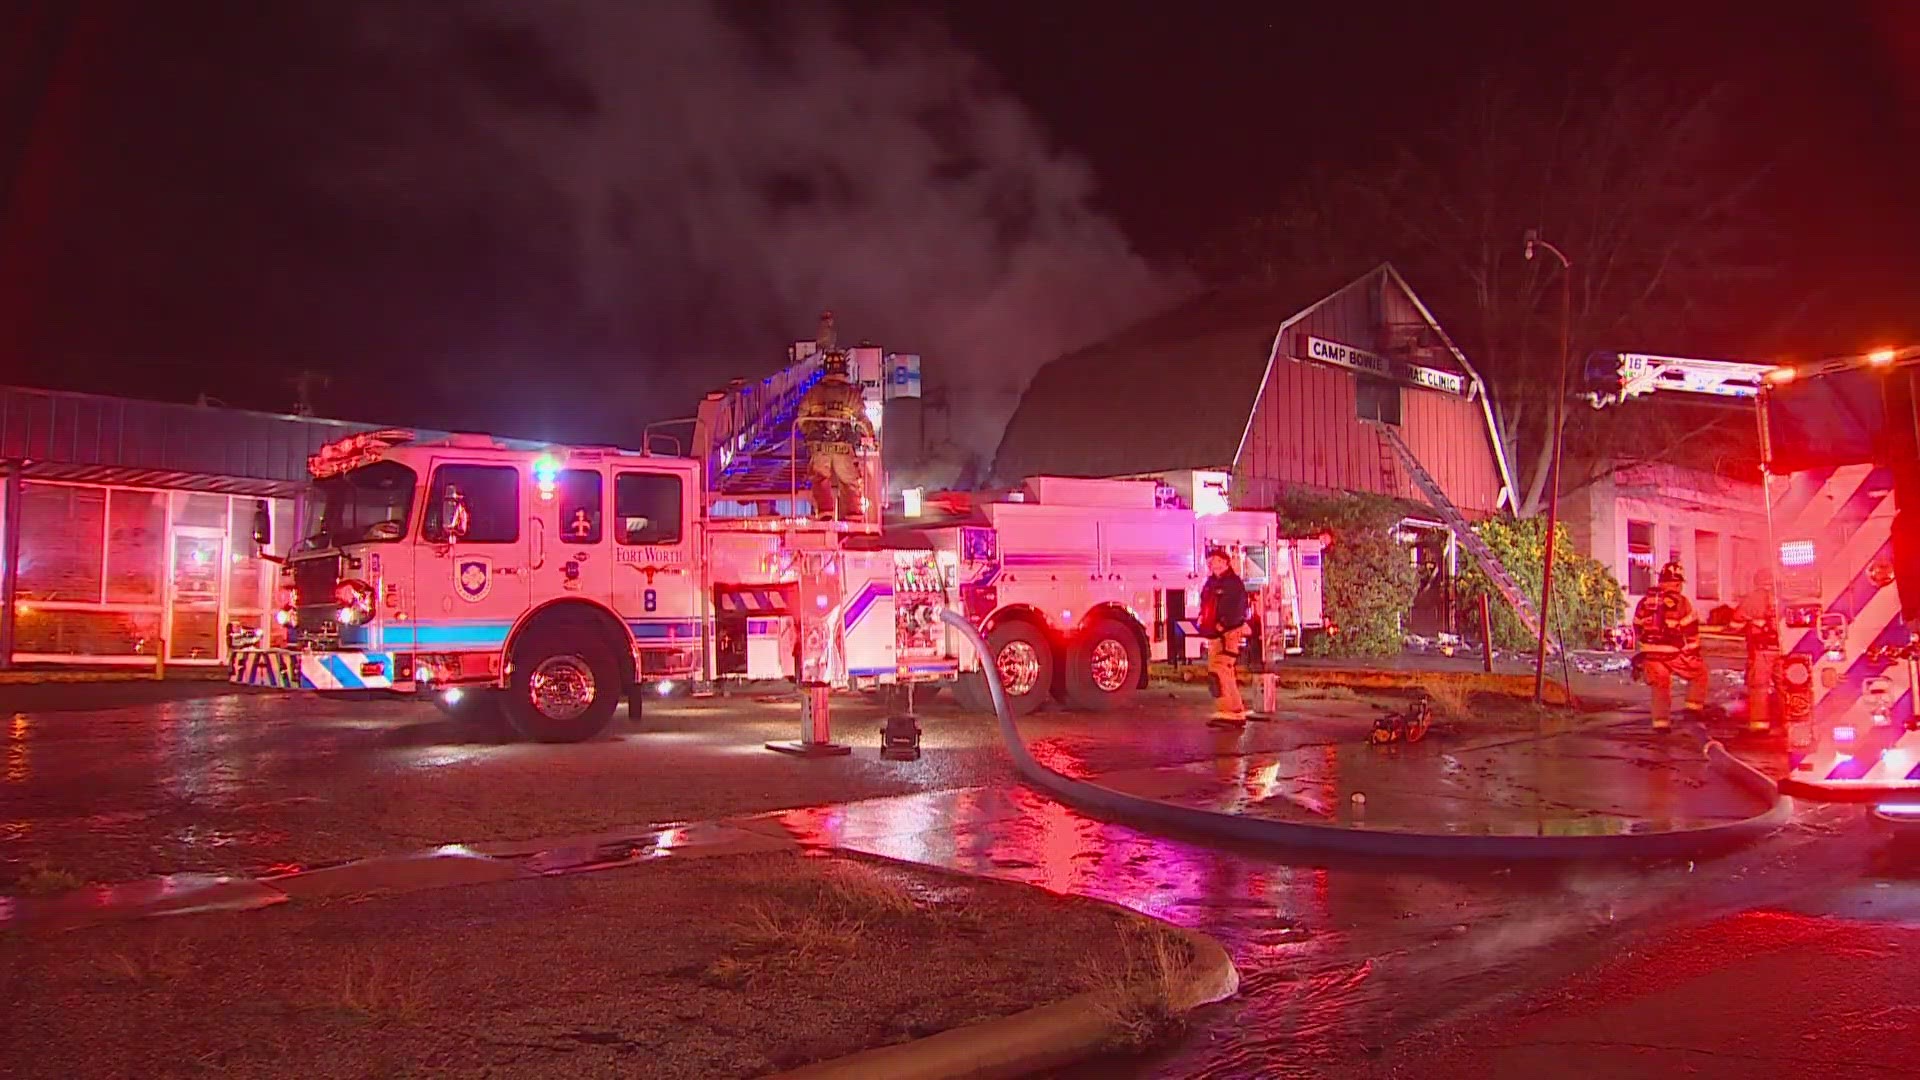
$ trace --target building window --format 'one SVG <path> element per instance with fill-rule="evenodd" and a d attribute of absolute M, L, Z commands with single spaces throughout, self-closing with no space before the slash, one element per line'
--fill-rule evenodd
<path fill-rule="evenodd" d="M 23 600 L 101 603 L 107 492 L 104 488 L 30 483 L 23 484 L 16 594 Z"/>
<path fill-rule="evenodd" d="M 448 488 L 455 488 L 464 498 L 469 517 L 469 529 L 461 543 L 502 544 L 518 541 L 520 483 L 518 469 L 507 466 L 448 465 L 435 469 L 429 489 L 422 535 L 431 543 L 447 543 L 447 536 L 443 518 Z"/>
<path fill-rule="evenodd" d="M 1701 600 L 1719 600 L 1721 596 L 1721 542 L 1718 533 L 1706 531 L 1695 531 L 1696 582 L 1695 597 Z"/>
<path fill-rule="evenodd" d="M 1643 595 L 1653 590 L 1654 578 L 1655 526 L 1650 522 L 1628 520 L 1627 527 L 1628 592 L 1634 595 Z"/>
<path fill-rule="evenodd" d="M 159 606 L 162 600 L 166 546 L 167 497 L 163 492 L 119 489 L 109 493 L 108 544 L 106 567 L 106 600 L 110 603 Z"/>
<path fill-rule="evenodd" d="M 1360 419 L 1377 421 L 1398 426 L 1401 422 L 1401 387 L 1393 381 L 1355 375 L 1357 411 Z"/>
<path fill-rule="evenodd" d="M 557 487 L 561 517 L 561 541 L 570 544 L 596 544 L 601 542 L 603 521 L 602 478 L 600 472 L 587 470 L 565 470 L 559 474 Z"/>
<path fill-rule="evenodd" d="M 680 542 L 682 533 L 683 487 L 680 477 L 668 474 L 628 472 L 617 474 L 615 495 L 615 511 L 620 527 L 619 542 L 626 545 L 670 545 Z"/>

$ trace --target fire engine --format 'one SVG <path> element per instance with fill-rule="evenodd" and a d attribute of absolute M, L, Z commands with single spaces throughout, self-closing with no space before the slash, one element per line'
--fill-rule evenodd
<path fill-rule="evenodd" d="M 1183 614 L 1199 588 L 1205 547 L 1226 546 L 1240 555 L 1276 657 L 1298 649 L 1298 633 L 1319 623 L 1319 542 L 1281 539 L 1274 515 L 1156 507 L 1153 483 L 1039 480 L 960 519 L 882 522 L 886 483 L 877 445 L 860 451 L 865 500 L 848 519 L 814 520 L 794 417 L 805 392 L 823 376 L 823 354 L 814 342 L 797 343 L 783 370 L 758 382 L 737 381 L 701 401 L 689 452 L 650 431 L 641 450 L 540 444 L 473 434 L 434 436 L 394 428 L 355 434 L 312 455 L 301 535 L 285 554 L 278 640 L 234 652 L 230 679 L 239 684 L 321 692 L 377 691 L 429 695 L 444 712 L 471 718 L 503 711 L 517 732 L 536 741 L 580 742 L 605 730 L 623 696 L 637 719 L 644 689 L 782 680 L 805 688 L 802 751 L 827 749 L 826 691 L 956 682 L 963 701 L 985 703 L 980 659 L 939 620 L 940 610 L 961 604 L 993 638 L 995 661 L 1025 710 L 1053 696 L 1076 708 L 1108 708 L 1145 684 L 1148 662 L 1191 649 Z M 864 345 L 848 351 L 876 429 L 908 359 Z"/>
<path fill-rule="evenodd" d="M 1775 591 L 1783 633 L 1776 687 L 1787 726 L 1789 772 L 1781 786 L 1807 798 L 1865 800 L 1920 791 L 1920 724 L 1915 718 L 1916 658 L 1912 628 L 1920 625 L 1920 567 L 1912 564 L 1916 455 L 1915 372 L 1920 370 L 1920 349 L 1882 351 L 1800 367 L 1634 354 L 1598 354 L 1588 366 L 1588 393 L 1596 408 L 1661 389 L 1757 403 Z"/>

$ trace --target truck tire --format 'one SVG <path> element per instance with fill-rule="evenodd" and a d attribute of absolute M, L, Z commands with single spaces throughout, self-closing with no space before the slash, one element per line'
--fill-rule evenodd
<path fill-rule="evenodd" d="M 1070 708 L 1096 712 L 1108 710 L 1127 703 L 1135 695 L 1145 663 L 1137 636 L 1128 626 L 1114 619 L 1098 619 L 1069 645 L 1065 661 L 1063 700 Z"/>
<path fill-rule="evenodd" d="M 586 627 L 560 626 L 530 630 L 514 650 L 512 681 L 504 707 L 510 724 L 523 738 L 544 743 L 568 743 L 589 740 L 604 731 L 615 714 L 624 689 L 615 655 L 600 635 Z"/>
<path fill-rule="evenodd" d="M 483 687 L 470 687 L 457 690 L 438 691 L 429 694 L 437 711 L 452 719 L 469 723 L 484 723 L 499 719 L 501 714 L 500 694 L 497 690 Z M 453 700 L 449 700 L 449 694 L 458 694 Z"/>
<path fill-rule="evenodd" d="M 1055 662 L 1051 643 L 1046 633 L 1030 623 L 1016 621 L 1003 623 L 987 636 L 993 660 L 1000 673 L 1010 708 L 1016 716 L 1029 714 L 1040 708 L 1050 697 L 1053 685 Z M 991 708 L 991 692 L 984 685 L 980 688 Z"/>

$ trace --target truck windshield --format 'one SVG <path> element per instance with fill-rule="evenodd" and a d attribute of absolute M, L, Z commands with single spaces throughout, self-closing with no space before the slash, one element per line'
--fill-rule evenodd
<path fill-rule="evenodd" d="M 408 467 L 393 461 L 380 461 L 316 482 L 312 497 L 317 507 L 298 550 L 310 551 L 356 543 L 397 541 L 405 536 L 417 475 Z"/>

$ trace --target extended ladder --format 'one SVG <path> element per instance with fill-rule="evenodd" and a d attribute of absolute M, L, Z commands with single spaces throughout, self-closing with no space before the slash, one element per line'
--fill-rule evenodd
<path fill-rule="evenodd" d="M 1531 635 L 1538 636 L 1540 623 L 1537 607 L 1442 489 L 1436 480 L 1421 464 L 1393 426 L 1376 421 L 1364 421 L 1377 430 L 1385 444 L 1391 448 L 1414 483 L 1443 518 L 1451 530 L 1498 590 Z"/>

